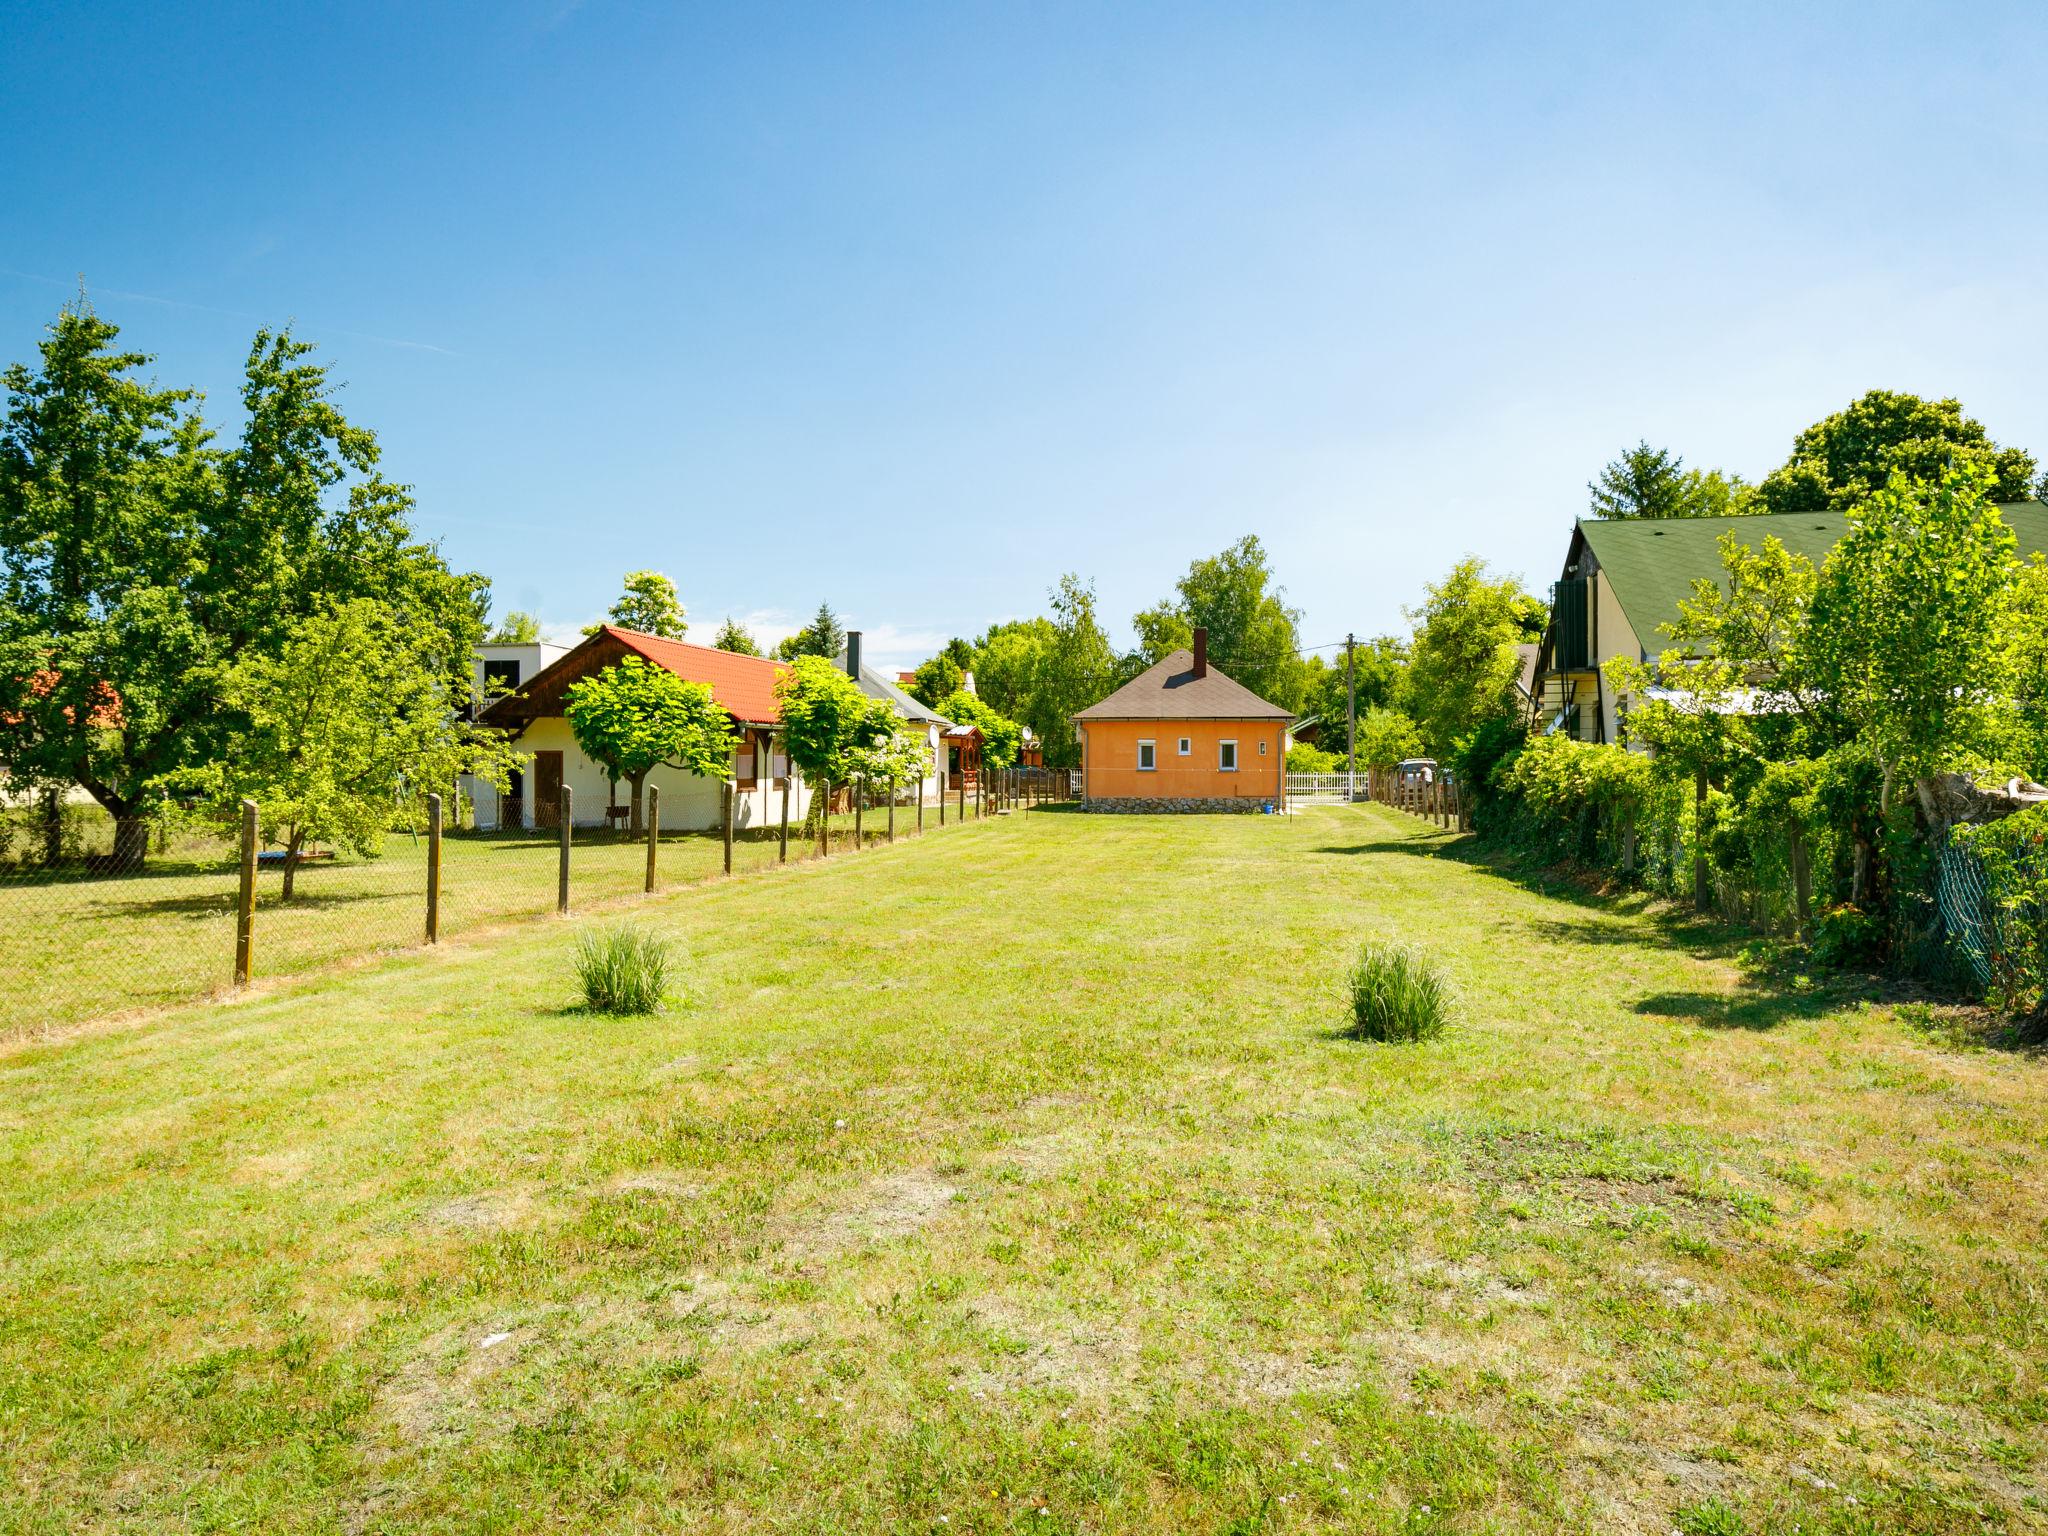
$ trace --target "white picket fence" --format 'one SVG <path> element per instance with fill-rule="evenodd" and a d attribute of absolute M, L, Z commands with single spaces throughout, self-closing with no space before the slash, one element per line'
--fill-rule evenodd
<path fill-rule="evenodd" d="M 1286 777 L 1286 793 L 1290 803 L 1322 803 L 1343 804 L 1354 797 L 1354 780 L 1345 774 L 1303 774 L 1289 773 Z M 1364 799 L 1367 794 L 1366 776 L 1362 771 L 1355 779 L 1355 798 Z"/>

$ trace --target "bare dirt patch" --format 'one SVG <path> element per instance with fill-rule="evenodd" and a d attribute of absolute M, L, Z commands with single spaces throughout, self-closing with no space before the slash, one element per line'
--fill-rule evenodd
<path fill-rule="evenodd" d="M 882 1176 L 865 1185 L 854 1202 L 815 1221 L 794 1235 L 789 1246 L 802 1256 L 824 1258 L 867 1244 L 885 1242 L 906 1237 L 937 1221 L 961 1193 L 959 1186 L 927 1170 L 909 1170 Z"/>
<path fill-rule="evenodd" d="M 1063 1311 L 1039 1312 L 1006 1297 L 977 1298 L 970 1309 L 998 1355 L 995 1363 L 971 1375 L 965 1384 L 968 1392 L 987 1394 L 1024 1390 L 1061 1392 L 1098 1400 L 1115 1399 L 1135 1387 L 1138 1378 L 1139 1346 L 1136 1328 L 1121 1320 L 1094 1320 Z"/>

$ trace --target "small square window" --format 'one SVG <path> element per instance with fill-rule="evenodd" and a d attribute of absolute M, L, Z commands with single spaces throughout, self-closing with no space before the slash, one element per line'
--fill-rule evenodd
<path fill-rule="evenodd" d="M 1238 766 L 1237 755 L 1237 742 L 1233 740 L 1225 740 L 1219 743 L 1219 771 L 1228 772 L 1235 772 Z"/>
<path fill-rule="evenodd" d="M 1143 739 L 1138 742 L 1138 771 L 1156 771 L 1156 744 L 1154 740 Z"/>
<path fill-rule="evenodd" d="M 1191 756 L 1191 738 L 1183 736 L 1178 739 L 1177 750 L 1179 756 Z"/>

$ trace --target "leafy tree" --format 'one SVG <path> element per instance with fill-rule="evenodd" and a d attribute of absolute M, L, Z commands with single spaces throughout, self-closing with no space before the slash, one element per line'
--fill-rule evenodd
<path fill-rule="evenodd" d="M 1287 772 L 1291 774 L 1332 774 L 1342 770 L 1345 759 L 1341 753 L 1328 751 L 1304 742 L 1297 742 L 1288 749 L 1285 760 Z"/>
<path fill-rule="evenodd" d="M 870 720 L 887 729 L 878 733 L 871 731 L 869 740 L 849 751 L 844 770 L 848 779 L 891 787 L 926 777 L 933 769 L 932 748 L 922 727 L 914 727 L 895 713 L 884 701 L 871 699 Z"/>
<path fill-rule="evenodd" d="M 1515 577 L 1490 578 L 1484 562 L 1470 557 L 1459 562 L 1443 580 L 1427 587 L 1426 603 L 1409 615 L 1415 626 L 1410 652 L 1408 695 L 1416 722 L 1428 747 L 1440 757 L 1483 721 L 1513 712 L 1513 686 L 1520 669 L 1516 646 L 1527 641 L 1532 623 L 1540 625 L 1542 608 Z"/>
<path fill-rule="evenodd" d="M 292 900 L 300 858 L 310 842 L 338 843 L 368 857 L 378 855 L 396 803 L 414 802 L 468 772 L 504 788 L 519 758 L 500 733 L 468 724 L 454 711 L 436 635 L 406 623 L 379 601 L 358 597 L 304 621 L 278 654 L 248 653 L 226 672 L 221 693 L 237 722 L 218 761 L 172 774 L 166 787 L 203 794 L 229 824 L 237 820 L 242 797 L 257 800 L 265 839 L 284 847 L 283 899 Z"/>
<path fill-rule="evenodd" d="M 2027 498 L 2036 461 L 2022 449 L 1996 446 L 1980 423 L 1966 416 L 1954 398 L 1932 401 L 1906 393 L 1875 390 L 1798 434 L 1790 459 L 1756 486 L 1756 495 L 1763 510 L 1773 512 L 1846 511 L 1887 488 L 1895 471 L 1924 484 L 1935 485 L 1952 464 L 1970 469 L 1982 477 L 1992 502 L 2010 502 Z"/>
<path fill-rule="evenodd" d="M 1931 821 L 1927 779 L 1937 772 L 1997 755 L 2012 743 L 2010 707 L 2015 656 L 2010 625 L 2024 596 L 2016 539 L 1992 500 L 2001 483 L 1991 465 L 1962 459 L 1925 485 L 1896 470 L 1884 489 L 1849 511 L 1849 531 L 1828 556 L 1814 592 L 1803 657 L 1813 683 L 1876 759 L 1882 774 L 1881 807 L 1888 807 L 1899 780 L 1916 784 Z"/>
<path fill-rule="evenodd" d="M 629 573 L 624 579 L 622 595 L 607 612 L 607 621 L 629 630 L 675 640 L 683 639 L 688 631 L 687 616 L 673 581 L 659 571 L 643 570 Z M 584 634 L 595 633 L 600 626 L 585 627 Z"/>
<path fill-rule="evenodd" d="M 637 834 L 642 826 L 643 788 L 647 774 L 659 765 L 721 780 L 730 774 L 736 742 L 729 714 L 715 702 L 709 685 L 686 680 L 630 655 L 602 672 L 570 684 L 566 694 L 566 715 L 572 735 L 585 754 L 605 769 L 613 787 L 624 778 L 630 786 L 630 829 Z"/>
<path fill-rule="evenodd" d="M 785 752 L 812 789 L 811 815 L 824 837 L 831 785 L 848 781 L 875 764 L 874 752 L 898 733 L 900 719 L 885 701 L 869 697 L 832 659 L 803 653 L 776 683 Z"/>
<path fill-rule="evenodd" d="M 1342 650 L 1328 656 L 1315 655 L 1304 660 L 1304 688 L 1300 714 L 1319 720 L 1319 740 L 1325 748 L 1342 753 L 1346 744 L 1350 699 Z M 1354 651 L 1353 664 L 1357 710 L 1360 716 L 1374 707 L 1394 707 L 1404 695 L 1407 666 L 1406 643 L 1396 637 L 1384 636 L 1361 642 Z"/>
<path fill-rule="evenodd" d="M 748 629 L 727 615 L 713 639 L 714 648 L 732 653 L 756 657 L 763 655 L 760 648 Z"/>
<path fill-rule="evenodd" d="M 1360 713 L 1357 732 L 1357 759 L 1361 767 L 1384 768 L 1421 754 L 1423 746 L 1422 735 L 1415 721 L 1397 709 L 1376 706 Z"/>
<path fill-rule="evenodd" d="M 1682 458 L 1662 448 L 1653 449 L 1644 440 L 1606 465 L 1597 481 L 1588 483 L 1592 516 L 1611 519 L 1659 519 L 1685 515 L 1685 474 Z"/>
<path fill-rule="evenodd" d="M 1021 751 L 1022 729 L 1020 724 L 1001 715 L 975 695 L 959 691 L 936 706 L 940 714 L 956 723 L 978 727 L 982 735 L 982 759 L 984 766 L 991 770 L 1000 770 L 1015 764 Z"/>
<path fill-rule="evenodd" d="M 1003 715 L 1021 721 L 1031 719 L 1033 695 L 1038 686 L 1043 657 L 1054 638 L 1053 622 L 1043 617 L 992 625 L 974 645 L 966 668 L 974 674 L 977 695 Z"/>
<path fill-rule="evenodd" d="M 509 611 L 496 627 L 486 638 L 486 644 L 531 644 L 539 641 L 541 637 L 541 625 L 536 615 L 518 610 Z"/>
<path fill-rule="evenodd" d="M 227 673 L 253 656 L 278 658 L 312 616 L 359 597 L 374 598 L 430 639 L 450 682 L 466 693 L 469 658 L 483 631 L 486 583 L 454 572 L 409 529 L 410 496 L 377 474 L 377 441 L 338 412 L 324 371 L 290 335 L 258 332 L 245 365 L 242 430 L 232 448 L 216 445 L 186 391 L 158 389 L 139 380 L 147 356 L 114 350 L 118 331 L 81 303 L 62 310 L 40 347 L 40 362 L 6 370 L 7 414 L 0 431 L 0 720 L 0 766 L 20 783 L 81 785 L 114 817 L 116 860 L 139 866 L 147 848 L 147 818 L 173 775 L 221 759 L 230 738 L 254 724 L 223 696 Z"/>
<path fill-rule="evenodd" d="M 1588 483 L 1591 515 L 1604 519 L 1665 519 L 1687 517 L 1736 515 L 1761 509 L 1753 505 L 1753 489 L 1740 478 L 1717 471 L 1687 470 L 1681 457 L 1641 441 L 1606 465 L 1597 481 Z"/>
<path fill-rule="evenodd" d="M 972 670 L 974 663 L 974 648 L 966 639 L 955 637 L 947 643 L 942 653 L 964 671 Z"/>
<path fill-rule="evenodd" d="M 1250 534 L 1215 557 L 1194 561 L 1176 586 L 1177 595 L 1133 617 L 1143 652 L 1150 663 L 1191 642 L 1194 627 L 1207 628 L 1209 662 L 1268 701 L 1294 712 L 1300 705 L 1305 674 L 1299 658 L 1298 611 L 1287 607 L 1258 537 Z"/>
<path fill-rule="evenodd" d="M 1038 739 L 1048 768 L 1078 767 L 1081 750 L 1071 722 L 1075 714 L 1102 699 L 1122 681 L 1119 657 L 1097 617 L 1095 588 L 1073 573 L 1066 573 L 1049 594 L 1053 615 L 1047 640 L 1039 654 L 1038 669 L 1024 719 Z"/>
<path fill-rule="evenodd" d="M 800 656 L 816 656 L 830 660 L 837 657 L 846 646 L 845 630 L 827 603 L 822 603 L 811 623 L 778 644 L 777 659 L 792 660 Z"/>
<path fill-rule="evenodd" d="M 963 679 L 962 669 L 950 656 L 942 652 L 921 664 L 916 670 L 908 691 L 921 702 L 936 710 L 941 700 L 960 690 Z"/>

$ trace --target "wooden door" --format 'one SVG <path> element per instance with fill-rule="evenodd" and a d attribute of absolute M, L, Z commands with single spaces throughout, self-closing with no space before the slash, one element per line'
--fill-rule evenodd
<path fill-rule="evenodd" d="M 563 780 L 563 753 L 559 750 L 539 750 L 534 755 L 534 827 L 539 828 L 557 828 L 560 822 L 561 791 Z"/>

